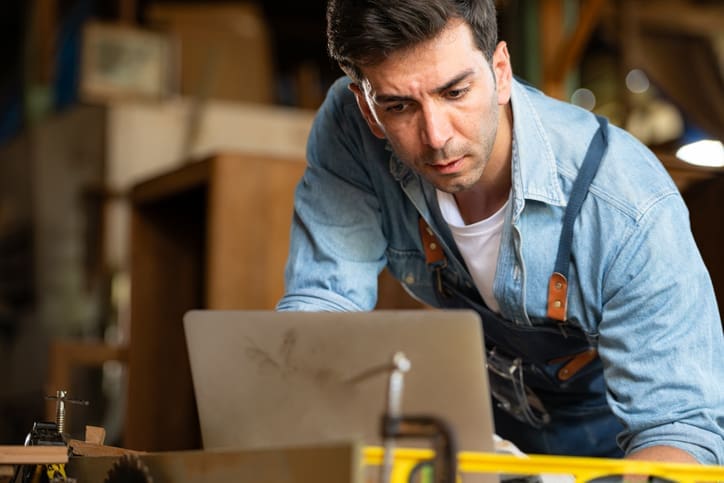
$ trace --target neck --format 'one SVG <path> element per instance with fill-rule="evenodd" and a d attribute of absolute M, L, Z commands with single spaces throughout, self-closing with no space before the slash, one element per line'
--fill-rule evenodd
<path fill-rule="evenodd" d="M 512 131 L 513 120 L 511 105 L 507 104 L 501 108 L 500 120 L 492 152 L 481 177 L 475 186 L 463 192 L 455 193 L 455 198 L 462 217 L 466 224 L 471 224 L 490 217 L 504 205 L 508 198 L 511 187 Z"/>

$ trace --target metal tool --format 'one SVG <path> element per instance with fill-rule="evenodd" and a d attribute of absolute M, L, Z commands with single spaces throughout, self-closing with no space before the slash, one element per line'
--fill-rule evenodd
<path fill-rule="evenodd" d="M 457 474 L 457 453 L 454 435 L 452 430 L 446 422 L 438 417 L 426 415 L 415 415 L 411 416 L 402 414 L 402 397 L 404 386 L 404 374 L 411 369 L 411 363 L 402 352 L 398 352 L 393 355 L 387 395 L 387 409 L 381 420 L 381 431 L 384 449 L 383 462 L 381 469 L 381 483 L 389 483 L 392 469 L 395 440 L 399 438 L 425 438 L 430 440 L 435 453 L 433 461 L 433 475 L 436 483 L 455 483 Z"/>
<path fill-rule="evenodd" d="M 106 477 L 103 483 L 153 483 L 154 480 L 150 473 L 149 469 L 145 463 L 136 455 L 127 454 L 122 456 L 113 464 Z"/>
<path fill-rule="evenodd" d="M 33 427 L 26 437 L 24 446 L 67 446 L 69 454 L 68 438 L 65 432 L 66 414 L 66 403 L 88 406 L 90 402 L 83 400 L 68 399 L 68 392 L 64 390 L 58 390 L 55 396 L 46 396 L 47 400 L 56 400 L 56 420 L 52 422 L 34 422 Z M 17 467 L 16 472 L 13 478 L 13 483 L 29 483 L 39 481 L 46 481 L 52 483 L 60 481 L 68 483 L 73 480 L 67 477 L 65 471 L 65 464 L 39 464 L 35 465 L 21 465 Z"/>
<path fill-rule="evenodd" d="M 404 373 L 408 371 L 411 367 L 409 359 L 401 352 L 393 354 L 391 370 L 388 383 L 387 402 L 387 412 L 383 415 L 382 424 L 383 446 L 384 446 L 383 463 L 381 469 L 381 483 L 389 483 L 393 461 L 393 455 L 395 443 L 395 434 L 391 434 L 387 431 L 389 422 L 398 421 L 402 416 L 401 411 L 402 397 L 404 382 Z"/>
<path fill-rule="evenodd" d="M 89 405 L 89 401 L 85 400 L 77 400 L 68 398 L 68 392 L 64 390 L 57 390 L 55 396 L 46 396 L 47 400 L 56 400 L 56 418 L 57 430 L 61 435 L 65 435 L 66 410 L 65 403 L 87 406 Z"/>

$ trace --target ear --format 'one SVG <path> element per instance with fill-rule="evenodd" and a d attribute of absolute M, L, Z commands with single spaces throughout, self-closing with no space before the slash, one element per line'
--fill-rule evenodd
<path fill-rule="evenodd" d="M 498 44 L 494 52 L 492 60 L 492 70 L 496 80 L 496 85 L 499 105 L 504 105 L 508 103 L 511 95 L 512 75 L 512 70 L 509 53 L 505 42 L 501 41 Z"/>
<path fill-rule="evenodd" d="M 382 127 L 378 122 L 368 102 L 367 97 L 360 86 L 355 83 L 350 83 L 349 88 L 354 94 L 359 108 L 370 129 L 375 136 L 381 139 L 385 139 L 386 136 Z"/>

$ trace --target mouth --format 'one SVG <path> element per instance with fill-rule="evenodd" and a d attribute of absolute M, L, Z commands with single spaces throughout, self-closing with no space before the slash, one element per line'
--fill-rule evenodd
<path fill-rule="evenodd" d="M 439 162 L 428 165 L 439 174 L 453 174 L 457 172 L 462 168 L 464 157 L 461 157 L 456 159 Z"/>

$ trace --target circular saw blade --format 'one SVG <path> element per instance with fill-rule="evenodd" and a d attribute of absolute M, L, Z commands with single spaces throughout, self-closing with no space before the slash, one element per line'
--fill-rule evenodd
<path fill-rule="evenodd" d="M 139 457 L 132 455 L 123 455 L 113 464 L 106 477 L 103 483 L 153 483 L 153 479 L 148 468 Z"/>

